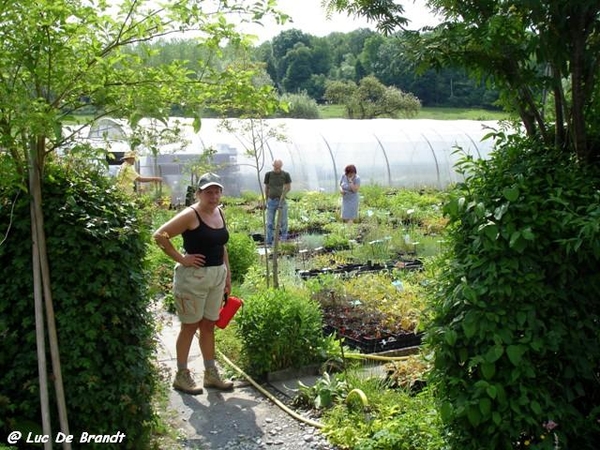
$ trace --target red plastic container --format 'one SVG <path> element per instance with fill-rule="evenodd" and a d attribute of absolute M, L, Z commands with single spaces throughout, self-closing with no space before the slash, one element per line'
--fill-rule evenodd
<path fill-rule="evenodd" d="M 243 301 L 236 297 L 230 296 L 224 300 L 226 301 L 222 307 L 221 306 L 219 318 L 216 322 L 216 326 L 222 329 L 224 329 L 229 323 L 238 310 L 243 304 Z"/>

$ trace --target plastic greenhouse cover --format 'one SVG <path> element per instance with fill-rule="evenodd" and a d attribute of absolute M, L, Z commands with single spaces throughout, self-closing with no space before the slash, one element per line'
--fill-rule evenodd
<path fill-rule="evenodd" d="M 363 184 L 411 188 L 432 187 L 442 189 L 462 179 L 455 169 L 456 162 L 465 154 L 478 158 L 487 158 L 493 148 L 493 139 L 481 139 L 499 126 L 496 121 L 395 119 L 352 120 L 346 119 L 305 120 L 301 119 L 278 119 L 254 120 L 228 119 L 228 123 L 237 131 L 228 131 L 222 127 L 222 119 L 203 119 L 199 133 L 193 132 L 190 120 L 177 119 L 183 130 L 183 143 L 163 145 L 155 158 L 146 149 L 140 149 L 139 170 L 142 175 L 160 175 L 171 191 L 173 201 L 177 202 L 184 198 L 187 187 L 194 184 L 194 176 L 190 174 L 190 163 L 198 160 L 200 155 L 208 149 L 216 150 L 213 160 L 217 167 L 216 171 L 223 179 L 226 195 L 238 195 L 243 191 L 259 191 L 265 172 L 272 169 L 272 161 L 280 158 L 283 162 L 283 169 L 291 174 L 293 191 L 314 191 L 335 192 L 346 165 L 354 164 Z"/>

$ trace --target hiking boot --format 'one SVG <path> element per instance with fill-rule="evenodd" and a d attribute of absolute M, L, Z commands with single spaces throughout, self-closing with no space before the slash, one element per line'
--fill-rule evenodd
<path fill-rule="evenodd" d="M 211 367 L 206 369 L 204 373 L 204 380 L 203 384 L 205 388 L 212 387 L 222 390 L 229 390 L 233 389 L 233 382 L 229 381 L 223 381 L 220 376 L 217 369 L 215 367 Z"/>
<path fill-rule="evenodd" d="M 202 394 L 203 390 L 201 386 L 200 388 L 193 379 L 189 369 L 185 369 L 181 370 L 178 370 L 173 384 L 174 389 L 191 395 L 195 395 Z"/>

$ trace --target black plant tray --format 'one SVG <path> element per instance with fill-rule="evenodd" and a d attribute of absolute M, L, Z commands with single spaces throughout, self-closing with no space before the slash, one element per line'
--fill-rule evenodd
<path fill-rule="evenodd" d="M 345 344 L 354 349 L 358 350 L 363 353 L 375 353 L 418 346 L 421 344 L 423 333 L 413 333 L 409 332 L 401 334 L 392 334 L 377 338 L 361 336 L 357 338 L 349 335 L 332 326 L 324 326 L 324 333 L 327 335 L 335 334 L 338 338 L 343 338 Z"/>
<path fill-rule="evenodd" d="M 328 268 L 321 269 L 297 270 L 298 275 L 305 280 L 309 278 L 325 274 L 339 274 L 346 275 L 378 272 L 395 268 L 405 270 L 423 270 L 423 262 L 417 259 L 415 260 L 404 260 L 380 264 L 379 263 L 373 264 L 369 261 L 364 264 L 346 264 Z"/>

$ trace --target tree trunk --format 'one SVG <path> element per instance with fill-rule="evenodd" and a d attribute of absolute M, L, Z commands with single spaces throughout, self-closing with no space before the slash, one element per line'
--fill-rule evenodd
<path fill-rule="evenodd" d="M 587 161 L 590 159 L 588 154 L 587 137 L 584 111 L 587 100 L 585 88 L 585 68 L 584 68 L 586 53 L 585 19 L 583 13 L 573 18 L 572 39 L 571 72 L 572 106 L 571 118 L 572 128 L 572 143 L 576 154 L 582 159 Z"/>

